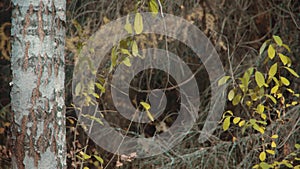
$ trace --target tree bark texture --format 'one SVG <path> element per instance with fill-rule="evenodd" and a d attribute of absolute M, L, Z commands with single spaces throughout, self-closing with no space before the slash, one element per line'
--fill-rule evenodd
<path fill-rule="evenodd" d="M 11 31 L 12 39 L 12 46 L 11 67 L 13 76 L 11 96 L 11 105 L 13 114 L 12 141 L 12 156 L 13 168 L 20 169 L 25 169 L 43 168 L 47 169 L 66 168 L 65 128 L 64 82 L 65 76 L 64 70 L 65 20 L 65 11 L 66 9 L 65 0 L 12 0 L 13 9 L 12 14 L 12 27 Z"/>

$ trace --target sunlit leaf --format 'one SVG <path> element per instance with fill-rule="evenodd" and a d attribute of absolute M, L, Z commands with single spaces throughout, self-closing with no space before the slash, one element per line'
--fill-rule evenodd
<path fill-rule="evenodd" d="M 239 117 L 235 117 L 233 120 L 234 125 L 235 124 L 239 123 L 239 122 L 241 118 Z"/>
<path fill-rule="evenodd" d="M 130 59 L 128 57 L 124 58 L 125 59 L 121 62 L 123 63 L 127 66 L 130 67 L 131 65 Z"/>
<path fill-rule="evenodd" d="M 96 159 L 97 160 L 102 164 L 104 163 L 104 161 L 100 156 L 94 155 L 93 155 Z"/>
<path fill-rule="evenodd" d="M 282 44 L 283 47 L 289 51 L 287 52 L 291 52 L 291 51 L 288 45 L 284 44 Z"/>
<path fill-rule="evenodd" d="M 290 85 L 290 81 L 286 78 L 281 76 L 280 79 L 280 80 L 282 83 L 283 84 L 286 86 L 289 86 Z"/>
<path fill-rule="evenodd" d="M 275 50 L 272 45 L 269 45 L 268 50 L 268 57 L 272 60 L 275 56 Z"/>
<path fill-rule="evenodd" d="M 279 36 L 273 35 L 273 38 L 276 43 L 278 46 L 282 46 L 283 42 L 282 44 L 282 40 Z"/>
<path fill-rule="evenodd" d="M 241 120 L 243 121 L 240 121 L 238 125 L 240 126 L 238 127 L 240 127 L 244 126 L 245 122 L 245 120 Z"/>
<path fill-rule="evenodd" d="M 269 74 L 269 79 L 270 79 L 275 76 L 275 75 L 277 72 L 277 66 L 278 68 L 277 63 L 276 63 L 272 65 L 269 71 L 268 76 Z"/>
<path fill-rule="evenodd" d="M 279 135 L 275 134 L 270 137 L 273 139 L 277 139 L 279 137 L 277 136 Z"/>
<path fill-rule="evenodd" d="M 262 113 L 261 116 L 262 119 L 266 120 L 267 116 L 265 113 Z"/>
<path fill-rule="evenodd" d="M 129 21 L 129 15 L 127 15 L 125 27 L 124 25 L 124 29 L 130 34 L 132 34 L 133 33 L 132 28 L 132 26 Z"/>
<path fill-rule="evenodd" d="M 280 59 L 284 66 L 285 65 L 289 63 L 289 58 L 286 56 L 280 53 L 278 54 Z"/>
<path fill-rule="evenodd" d="M 224 120 L 223 125 L 223 129 L 224 131 L 228 130 L 228 129 L 230 125 L 230 118 L 232 117 L 226 117 Z"/>
<path fill-rule="evenodd" d="M 271 146 L 272 148 L 276 148 L 277 146 L 275 142 L 273 141 L 272 140 Z"/>
<path fill-rule="evenodd" d="M 264 112 L 264 107 L 265 109 L 264 105 L 260 104 L 258 104 L 257 108 L 257 112 L 260 114 Z"/>
<path fill-rule="evenodd" d="M 132 52 L 133 56 L 138 56 L 139 52 L 138 54 L 138 47 L 136 41 L 133 41 L 132 46 Z"/>
<path fill-rule="evenodd" d="M 260 153 L 259 157 L 260 161 L 265 161 L 266 157 L 266 153 L 264 151 Z"/>
<path fill-rule="evenodd" d="M 271 89 L 271 94 L 274 94 L 278 91 L 279 87 L 280 86 L 276 85 Z"/>
<path fill-rule="evenodd" d="M 267 151 L 266 149 L 266 152 L 272 155 L 275 155 L 275 151 L 273 150 L 268 149 Z"/>
<path fill-rule="evenodd" d="M 258 86 L 261 87 L 265 85 L 265 81 L 264 77 L 262 73 L 258 71 L 256 71 L 255 74 L 255 79 Z"/>
<path fill-rule="evenodd" d="M 105 93 L 105 88 L 99 83 L 95 83 L 96 87 L 101 90 L 102 93 Z"/>
<path fill-rule="evenodd" d="M 225 84 L 230 77 L 231 76 L 225 76 L 221 78 L 218 82 L 218 84 L 219 86 Z"/>
<path fill-rule="evenodd" d="M 121 50 L 121 54 L 122 52 L 123 54 L 131 56 L 131 52 L 130 54 L 129 50 L 125 49 L 122 48 Z"/>
<path fill-rule="evenodd" d="M 134 23 L 134 29 L 136 33 L 137 34 L 141 34 L 143 30 L 143 19 L 141 14 L 140 13 L 136 13 Z"/>
<path fill-rule="evenodd" d="M 149 110 L 151 107 L 148 103 L 144 102 L 140 102 L 140 103 L 143 107 L 145 110 Z"/>
<path fill-rule="evenodd" d="M 83 158 L 84 159 L 86 160 L 91 158 L 92 157 L 88 155 L 82 151 L 80 151 L 80 154 Z"/>
<path fill-rule="evenodd" d="M 297 149 L 300 149 L 300 144 L 295 144 L 295 148 Z"/>
<path fill-rule="evenodd" d="M 283 67 L 287 70 L 293 75 L 298 78 L 299 78 L 299 75 L 292 69 L 288 67 Z"/>
<path fill-rule="evenodd" d="M 264 51 L 267 45 L 267 41 L 265 41 L 260 48 L 259 52 L 259 56 L 260 54 L 261 56 Z"/>
<path fill-rule="evenodd" d="M 153 121 L 154 121 L 153 115 L 149 112 L 151 111 L 146 110 L 147 115 L 150 120 Z"/>
<path fill-rule="evenodd" d="M 258 165 L 263 169 L 268 169 L 272 168 L 272 166 L 265 162 L 262 162 Z"/>
<path fill-rule="evenodd" d="M 233 90 L 232 88 L 228 94 L 228 100 L 231 101 L 232 101 L 233 97 L 234 99 L 235 92 L 234 94 L 234 89 Z"/>

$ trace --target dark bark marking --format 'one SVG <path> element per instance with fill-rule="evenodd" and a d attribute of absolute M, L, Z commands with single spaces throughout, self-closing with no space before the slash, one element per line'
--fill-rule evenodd
<path fill-rule="evenodd" d="M 22 33 L 23 31 L 23 37 L 25 37 L 27 32 L 26 31 L 30 24 L 30 18 L 33 13 L 33 6 L 31 3 L 29 6 L 29 10 L 25 16 L 25 23 L 23 29 Z"/>
<path fill-rule="evenodd" d="M 27 71 L 28 65 L 29 56 L 28 52 L 30 47 L 30 42 L 29 41 L 25 43 L 25 50 L 24 54 L 25 52 L 24 57 L 23 68 L 26 72 Z"/>
<path fill-rule="evenodd" d="M 43 12 L 43 8 L 44 6 L 42 1 L 40 1 L 39 9 L 37 13 L 38 23 L 38 34 L 41 41 L 42 42 L 43 42 L 45 34 L 44 30 L 43 29 L 43 14 L 42 14 Z"/>

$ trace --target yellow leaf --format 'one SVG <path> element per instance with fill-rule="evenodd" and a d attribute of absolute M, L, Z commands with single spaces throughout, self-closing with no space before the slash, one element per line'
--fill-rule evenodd
<path fill-rule="evenodd" d="M 262 119 L 266 120 L 267 117 L 266 114 L 262 113 L 261 116 Z"/>
<path fill-rule="evenodd" d="M 230 125 L 230 118 L 232 117 L 226 117 L 223 123 L 223 129 L 224 131 L 228 130 L 228 129 Z"/>
<path fill-rule="evenodd" d="M 272 140 L 271 146 L 272 148 L 276 148 L 277 146 L 275 142 L 273 141 Z"/>
<path fill-rule="evenodd" d="M 267 151 L 266 149 L 266 152 L 272 155 L 275 155 L 275 151 L 273 150 L 268 149 Z"/>
<path fill-rule="evenodd" d="M 275 105 L 277 102 L 275 98 L 273 96 L 266 94 L 265 96 L 272 100 L 272 101 Z"/>
<path fill-rule="evenodd" d="M 264 151 L 260 153 L 259 157 L 260 161 L 265 161 L 266 157 L 266 153 Z"/>
<path fill-rule="evenodd" d="M 283 67 L 287 70 L 293 75 L 298 78 L 299 78 L 299 75 L 292 69 L 288 67 Z"/>
<path fill-rule="evenodd" d="M 278 68 L 277 63 L 276 63 L 272 65 L 269 71 L 268 76 L 269 74 L 269 79 L 270 79 L 275 76 L 275 75 L 277 72 L 277 66 Z"/>
<path fill-rule="evenodd" d="M 123 54 L 131 56 L 130 52 L 128 51 L 130 50 L 125 49 L 121 49 L 121 53 L 123 53 Z"/>
<path fill-rule="evenodd" d="M 100 156 L 94 155 L 93 155 L 102 165 L 104 162 L 104 161 Z"/>
<path fill-rule="evenodd" d="M 123 63 L 127 66 L 130 67 L 131 65 L 130 59 L 128 57 L 124 58 L 125 59 L 121 62 Z"/>
<path fill-rule="evenodd" d="M 221 78 L 218 82 L 218 86 L 225 84 L 230 77 L 231 76 L 225 76 Z"/>
<path fill-rule="evenodd" d="M 124 29 L 130 34 L 132 34 L 133 33 L 132 28 L 132 26 L 129 21 L 129 15 L 127 15 L 125 27 L 124 25 Z"/>
<path fill-rule="evenodd" d="M 136 41 L 133 41 L 132 46 L 132 52 L 133 56 L 138 56 L 139 52 L 138 54 L 138 47 Z"/>
<path fill-rule="evenodd" d="M 279 86 L 278 85 L 274 86 L 271 90 L 271 94 L 275 94 L 278 90 Z"/>
<path fill-rule="evenodd" d="M 284 44 L 282 44 L 283 47 L 289 51 L 287 52 L 291 52 L 291 51 L 288 45 Z"/>
<path fill-rule="evenodd" d="M 233 90 L 232 88 L 228 94 L 228 100 L 231 101 L 232 101 L 233 97 L 234 99 L 235 92 L 234 94 L 234 89 Z"/>
<path fill-rule="evenodd" d="M 279 36 L 273 35 L 273 38 L 276 43 L 278 46 L 282 46 L 283 43 L 282 42 L 281 38 Z"/>
<path fill-rule="evenodd" d="M 280 58 L 280 59 L 283 64 L 284 65 L 285 65 L 289 62 L 289 58 L 286 56 L 280 53 L 278 54 Z"/>
<path fill-rule="evenodd" d="M 271 138 L 273 139 L 277 139 L 278 137 L 278 135 L 276 134 L 274 135 L 272 135 Z"/>
<path fill-rule="evenodd" d="M 240 121 L 238 125 L 240 126 L 238 127 L 240 127 L 244 126 L 245 122 L 245 120 L 241 120 L 243 121 Z"/>
<path fill-rule="evenodd" d="M 256 71 L 255 74 L 255 79 L 258 86 L 261 87 L 265 85 L 265 81 L 264 77 L 262 73 L 258 71 Z"/>
<path fill-rule="evenodd" d="M 289 86 L 290 84 L 289 80 L 284 77 L 283 78 L 281 75 L 280 80 L 282 83 L 283 84 L 286 86 Z"/>
<path fill-rule="evenodd" d="M 272 60 L 275 56 L 275 50 L 272 45 L 269 45 L 268 50 L 268 57 Z"/>
<path fill-rule="evenodd" d="M 105 93 L 105 89 L 101 84 L 96 82 L 95 84 L 97 88 L 101 90 L 102 93 Z"/>
<path fill-rule="evenodd" d="M 151 113 L 149 112 L 151 111 L 146 110 L 147 115 L 151 121 L 154 121 L 154 119 Z"/>
<path fill-rule="evenodd" d="M 85 166 L 83 169 L 88 169 L 90 168 Z"/>
<path fill-rule="evenodd" d="M 264 105 L 260 104 L 257 106 L 257 112 L 260 114 L 264 112 Z"/>
<path fill-rule="evenodd" d="M 240 117 L 236 117 L 233 119 L 233 123 L 236 124 L 239 122 L 241 118 Z"/>
<path fill-rule="evenodd" d="M 85 159 L 90 159 L 92 157 L 88 155 L 82 151 L 80 151 L 80 155 L 84 158 L 83 159 L 87 160 Z"/>
<path fill-rule="evenodd" d="M 137 34 L 141 34 L 143 30 L 143 19 L 141 14 L 140 13 L 136 13 L 134 23 L 134 29 L 136 33 Z"/>
<path fill-rule="evenodd" d="M 148 103 L 144 102 L 140 102 L 140 103 L 143 107 L 145 110 L 149 110 L 151 107 Z"/>

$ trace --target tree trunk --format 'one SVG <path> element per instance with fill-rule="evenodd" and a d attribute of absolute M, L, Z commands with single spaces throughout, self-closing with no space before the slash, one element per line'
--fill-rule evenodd
<path fill-rule="evenodd" d="M 65 17 L 65 0 L 12 0 L 13 9 L 12 18 L 12 27 L 11 32 L 12 38 L 12 48 L 11 67 L 13 76 L 11 96 L 11 104 L 13 113 L 12 142 L 12 162 L 13 168 L 21 169 L 46 168 L 44 169 L 66 168 L 65 127 L 64 83 L 65 73 L 64 73 Z"/>

